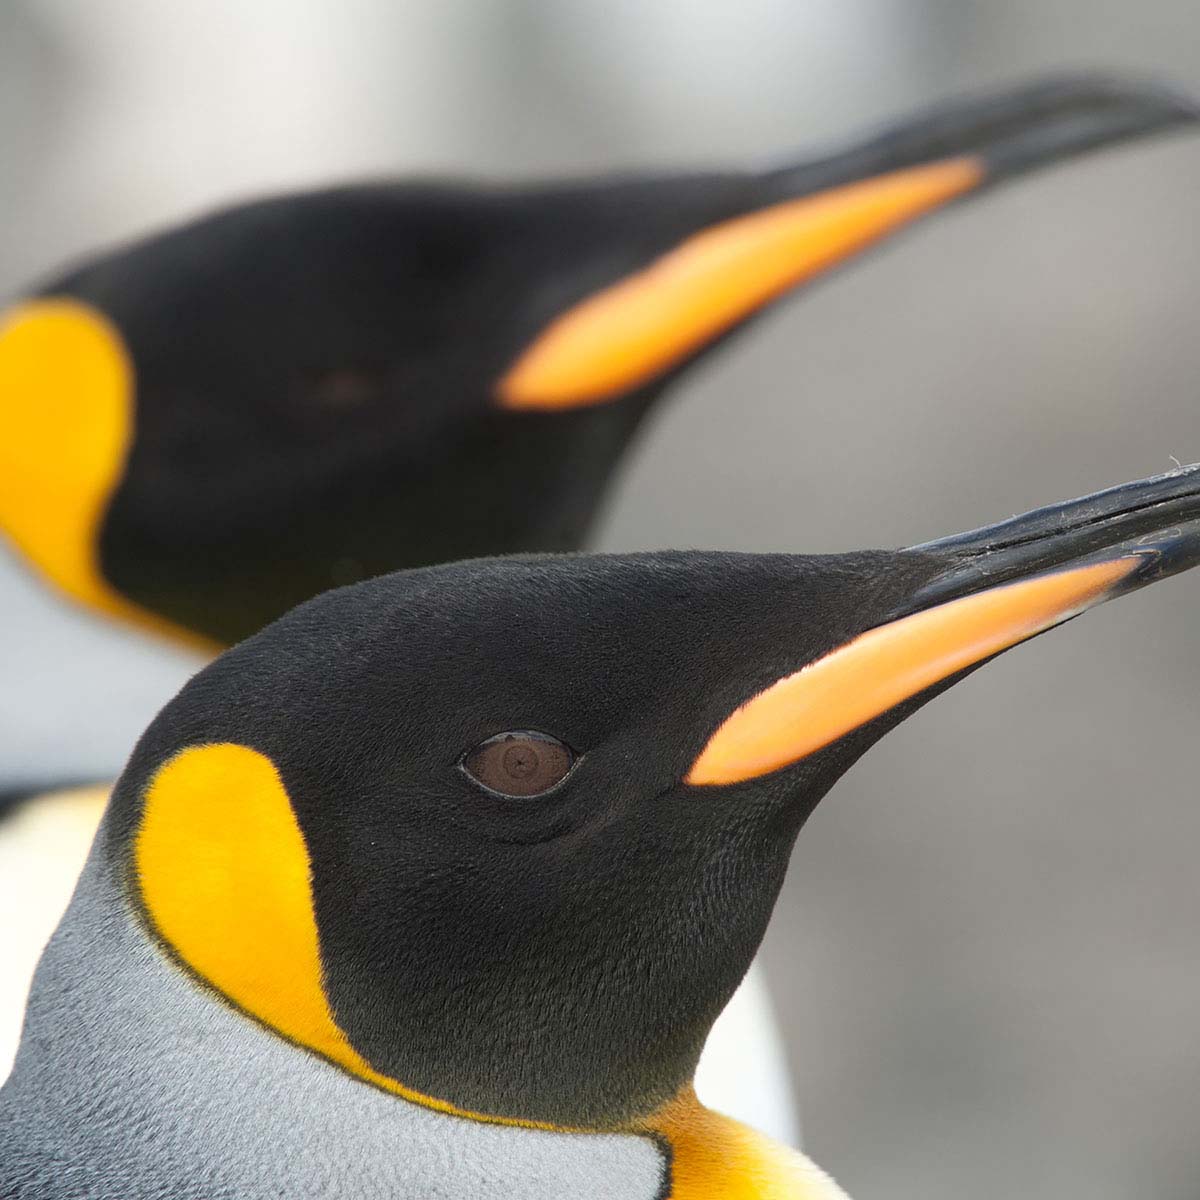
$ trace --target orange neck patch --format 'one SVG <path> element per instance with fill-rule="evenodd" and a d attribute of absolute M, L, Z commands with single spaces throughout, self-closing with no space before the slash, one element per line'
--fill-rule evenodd
<path fill-rule="evenodd" d="M 672 1148 L 672 1187 L 669 1200 L 848 1200 L 834 1181 L 800 1153 L 771 1140 L 747 1126 L 704 1107 L 689 1087 L 641 1127 L 668 1140 Z"/>
<path fill-rule="evenodd" d="M 497 392 L 503 408 L 553 411 L 597 403 L 641 385 L 675 365 L 781 293 L 845 260 L 898 228 L 978 186 L 984 178 L 983 163 L 973 158 L 957 158 L 886 174 L 780 204 L 721 223 L 690 238 L 645 269 L 585 299 L 550 324 L 501 380 Z"/>

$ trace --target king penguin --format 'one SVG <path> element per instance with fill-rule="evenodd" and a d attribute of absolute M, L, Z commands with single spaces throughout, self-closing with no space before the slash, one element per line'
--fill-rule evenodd
<path fill-rule="evenodd" d="M 885 732 L 981 663 L 1103 602 L 1200 563 L 1200 464 L 908 549 L 813 557 L 705 552 L 509 557 L 410 570 L 339 589 L 306 603 L 200 672 L 150 725 L 121 776 L 75 896 L 39 967 L 16 1070 L 0 1094 L 0 1193 L 10 1200 L 228 1200 L 467 1197 L 477 1200 L 845 1200 L 835 1182 L 804 1157 L 700 1106 L 690 1081 L 706 1033 L 756 952 L 801 826 L 838 777 Z"/>
<path fill-rule="evenodd" d="M 37 287 L 0 324 L 0 529 L 42 579 L 89 609 L 156 629 L 213 652 L 251 634 L 292 606 L 330 587 L 401 568 L 481 555 L 580 548 L 618 460 L 655 399 L 688 367 L 768 304 L 923 216 L 1029 170 L 1107 145 L 1196 122 L 1196 105 L 1160 87 L 1077 77 L 945 105 L 842 152 L 766 170 L 643 176 L 524 187 L 387 184 L 352 186 L 243 204 L 94 259 Z"/>
<path fill-rule="evenodd" d="M 0 320 L 0 530 L 43 581 L 92 611 L 179 639 L 208 655 L 252 633 L 310 595 L 356 578 L 473 555 L 578 548 L 584 541 L 618 461 L 657 398 L 689 367 L 765 307 L 924 216 L 1038 167 L 1197 120 L 1195 104 L 1159 86 L 1092 77 L 1049 80 L 944 105 L 835 154 L 760 171 L 679 174 L 512 188 L 393 184 L 347 187 L 244 204 L 92 259 L 36 287 Z M 64 793 L 54 777 L 56 801 L 25 806 L 0 847 L 47 883 L 79 861 L 60 862 L 63 821 L 95 825 L 107 788 Z M 14 904 L 29 924 L 30 896 L 12 877 Z M 7 973 L 25 979 L 34 957 L 24 968 L 5 947 Z M 48 830 L 54 862 L 39 854 L 34 841 Z"/>

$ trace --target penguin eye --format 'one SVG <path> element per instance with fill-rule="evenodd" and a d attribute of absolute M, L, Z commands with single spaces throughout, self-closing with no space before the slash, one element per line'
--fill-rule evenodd
<path fill-rule="evenodd" d="M 363 368 L 335 368 L 315 372 L 304 381 L 306 396 L 313 406 L 325 410 L 341 411 L 365 407 L 378 401 L 385 390 L 385 381 L 382 373 L 376 370 Z"/>
<path fill-rule="evenodd" d="M 569 747 L 549 735 L 532 731 L 511 731 L 489 738 L 466 753 L 460 763 L 461 769 L 476 782 L 488 790 L 505 796 L 528 797 L 543 794 L 556 786 L 570 773 L 576 757 Z"/>

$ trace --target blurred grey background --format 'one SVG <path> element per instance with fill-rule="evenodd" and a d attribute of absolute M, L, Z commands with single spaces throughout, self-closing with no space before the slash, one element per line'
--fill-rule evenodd
<path fill-rule="evenodd" d="M 856 1198 L 1194 1200 L 1200 1195 L 1200 823 L 1193 741 L 1200 732 L 1200 579 L 1185 577 L 1098 612 L 991 665 L 892 734 L 833 792 L 803 833 L 767 945 L 767 967 L 793 1052 L 809 1150 Z M 742 0 L 737 5 L 696 0 L 442 0 L 436 5 L 394 0 L 4 0 L 0 12 L 0 291 L 5 294 L 78 253 L 236 198 L 350 176 L 429 172 L 515 177 L 636 166 L 743 163 L 829 145 L 931 100 L 1043 71 L 1096 65 L 1166 77 L 1200 94 L 1200 8 L 1191 0 Z M 662 410 L 619 481 L 599 539 L 605 548 L 688 546 L 821 550 L 911 543 L 1200 458 L 1200 240 L 1197 236 L 1200 142 L 1178 137 L 1053 170 L 940 216 L 773 313 L 687 380 Z M 0 761 L 6 778 L 113 775 L 141 727 L 194 664 L 58 607 L 0 559 Z"/>

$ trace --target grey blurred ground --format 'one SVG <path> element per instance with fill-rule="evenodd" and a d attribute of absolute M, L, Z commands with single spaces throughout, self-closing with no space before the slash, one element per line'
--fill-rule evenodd
<path fill-rule="evenodd" d="M 1195 1200 L 1200 1191 L 1200 825 L 1195 766 L 1200 713 L 1200 579 L 1188 576 L 1098 612 L 988 667 L 884 740 L 835 792 L 805 829 L 767 945 L 768 968 L 794 1053 L 810 1150 L 857 1198 Z M 1200 10 L 1192 0 L 951 0 L 700 3 L 579 0 L 533 3 L 262 0 L 255 5 L 155 0 L 7 0 L 0 8 L 0 291 L 85 249 L 239 195 L 339 176 L 430 170 L 519 175 L 641 164 L 737 162 L 837 139 L 913 106 L 964 89 L 1066 66 L 1109 65 L 1172 78 L 1200 93 Z M 822 550 L 904 544 L 1200 458 L 1200 240 L 1197 236 L 1200 142 L 1178 139 L 1075 165 L 958 209 L 770 316 L 680 390 L 633 457 L 602 529 L 604 547 L 709 546 Z M 5 565 L 0 580 L 0 759 L 6 775 L 112 773 L 143 723 L 189 670 L 187 661 L 54 608 Z"/>

